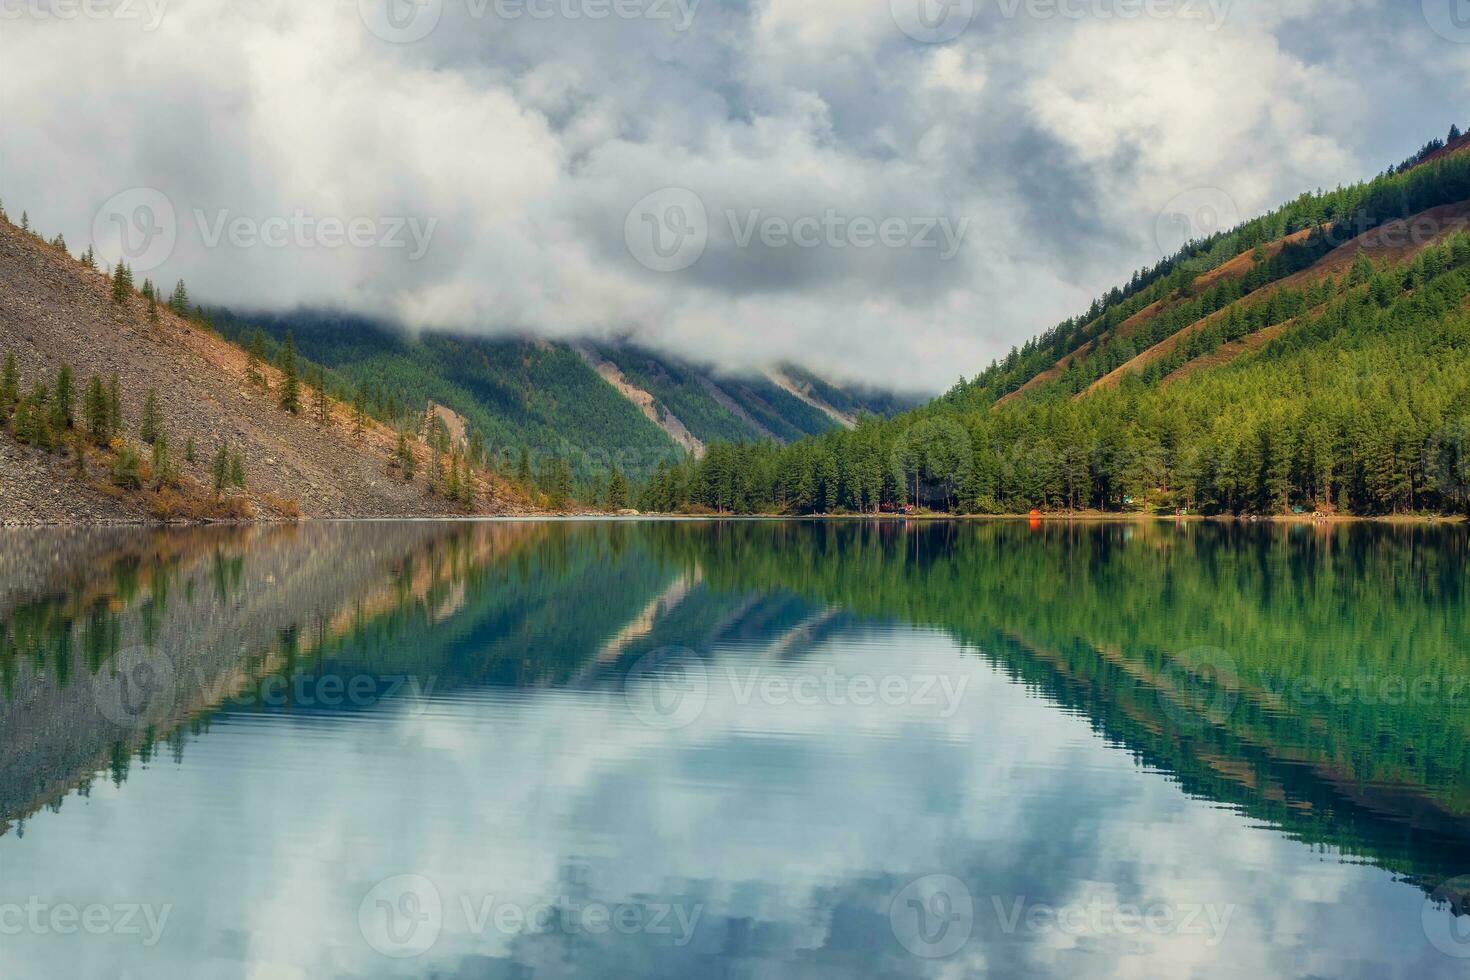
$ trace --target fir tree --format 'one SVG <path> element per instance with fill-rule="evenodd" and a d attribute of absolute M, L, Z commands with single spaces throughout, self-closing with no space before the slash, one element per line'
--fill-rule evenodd
<path fill-rule="evenodd" d="M 264 336 L 261 330 L 256 329 L 253 334 L 247 352 L 246 378 L 248 383 L 260 387 L 267 387 L 266 380 L 260 368 L 265 356 L 264 345 Z"/>
<path fill-rule="evenodd" d="M 608 509 L 613 510 L 621 510 L 628 507 L 628 489 L 625 477 L 619 468 L 615 466 L 609 479 L 607 491 Z"/>
<path fill-rule="evenodd" d="M 114 372 L 110 378 L 108 388 L 108 407 L 109 439 L 122 433 L 125 428 L 125 422 L 123 416 L 120 381 L 118 374 Z"/>
<path fill-rule="evenodd" d="M 406 483 L 413 479 L 415 468 L 415 460 L 404 432 L 400 430 L 398 434 L 397 445 L 395 452 L 395 460 Z"/>
<path fill-rule="evenodd" d="M 178 478 L 171 457 L 169 437 L 165 431 L 159 431 L 152 443 L 151 465 L 155 486 L 160 489 L 174 484 Z"/>
<path fill-rule="evenodd" d="M 186 439 L 183 456 L 186 462 L 193 464 L 196 462 L 196 449 L 193 437 L 190 434 Z"/>
<path fill-rule="evenodd" d="M 146 394 L 139 425 L 139 438 L 146 444 L 153 444 L 161 431 L 162 423 L 161 412 L 158 393 L 156 389 L 150 388 Z"/>
<path fill-rule="evenodd" d="M 121 303 L 125 301 L 133 290 L 133 281 L 131 269 L 120 259 L 113 273 L 112 282 L 112 297 L 114 302 Z"/>
<path fill-rule="evenodd" d="M 59 369 L 51 405 L 51 426 L 58 434 L 72 428 L 75 420 L 76 395 L 72 369 L 64 363 Z"/>
<path fill-rule="evenodd" d="M 237 449 L 231 452 L 229 467 L 229 482 L 233 487 L 244 490 L 246 481 L 242 453 Z"/>
<path fill-rule="evenodd" d="M 89 435 L 99 445 L 105 445 L 109 441 L 113 427 L 110 420 L 110 402 L 106 389 L 100 376 L 94 375 L 90 380 L 84 394 L 82 402 L 83 419 Z"/>
<path fill-rule="evenodd" d="M 365 429 L 366 425 L 365 392 L 360 384 L 353 399 L 353 416 L 354 436 L 360 439 Z"/>
<path fill-rule="evenodd" d="M 300 385 L 295 347 L 293 334 L 288 330 L 285 341 L 278 355 L 277 366 L 283 375 L 279 395 L 279 405 L 285 410 L 293 414 L 298 414 L 301 408 L 300 399 Z"/>
<path fill-rule="evenodd" d="M 13 352 L 8 352 L 5 359 L 3 369 L 0 373 L 0 424 L 8 419 L 19 399 L 19 375 L 17 358 Z"/>
<path fill-rule="evenodd" d="M 211 464 L 211 479 L 213 491 L 216 497 L 220 496 L 230 485 L 231 467 L 231 460 L 227 445 L 222 443 L 218 449 Z"/>
<path fill-rule="evenodd" d="M 190 307 L 189 296 L 184 281 L 181 279 L 177 282 L 169 302 L 170 308 L 178 315 L 182 317 L 188 316 Z"/>
<path fill-rule="evenodd" d="M 322 368 L 316 367 L 313 373 L 312 385 L 313 395 L 313 408 L 317 423 L 321 427 L 326 428 L 330 422 L 330 401 L 327 389 L 325 374 Z"/>

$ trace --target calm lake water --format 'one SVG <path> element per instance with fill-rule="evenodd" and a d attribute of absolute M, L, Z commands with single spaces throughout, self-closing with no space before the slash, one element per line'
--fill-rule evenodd
<path fill-rule="evenodd" d="M 12 978 L 643 977 L 1466 977 L 1470 970 L 1470 540 L 1466 528 L 1281 527 L 743 522 L 399 523 L 172 531 L 8 531 L 0 535 L 0 977 Z"/>

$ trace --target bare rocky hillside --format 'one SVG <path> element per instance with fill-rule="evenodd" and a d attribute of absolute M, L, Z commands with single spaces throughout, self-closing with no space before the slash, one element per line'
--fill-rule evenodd
<path fill-rule="evenodd" d="M 306 412 L 295 416 L 281 409 L 273 392 L 246 382 L 246 353 L 217 335 L 159 305 L 159 323 L 149 323 L 147 302 L 136 293 L 123 303 L 113 301 L 107 276 L 0 218 L 0 361 L 10 351 L 17 356 L 23 393 L 38 381 L 51 385 L 63 362 L 73 368 L 79 397 L 92 375 L 120 375 L 125 437 L 134 445 L 146 393 L 156 388 L 176 461 L 183 467 L 182 496 L 210 496 L 210 461 L 223 443 L 241 451 L 247 484 L 235 509 L 264 519 L 296 517 L 374 517 L 522 513 L 529 509 L 516 490 L 489 473 L 477 474 L 473 506 L 465 507 L 428 492 L 425 476 L 428 450 L 420 441 L 413 444 L 418 474 L 410 483 L 389 472 L 397 434 L 372 420 L 363 434 L 355 435 L 349 407 L 333 402 L 330 424 L 319 427 Z M 124 491 L 110 484 L 108 451 L 87 451 L 79 467 L 74 439 L 55 453 L 19 443 L 9 431 L 0 431 L 0 523 L 141 521 L 160 516 L 157 502 L 145 492 Z M 183 461 L 183 448 L 190 437 L 195 443 L 194 463 Z M 281 378 L 268 366 L 263 371 L 272 390 Z"/>

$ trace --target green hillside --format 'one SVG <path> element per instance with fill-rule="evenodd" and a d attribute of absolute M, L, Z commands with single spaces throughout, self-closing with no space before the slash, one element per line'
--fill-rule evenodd
<path fill-rule="evenodd" d="M 783 447 L 768 444 L 716 445 L 701 463 L 664 468 L 647 484 L 644 506 L 659 509 L 690 507 L 737 511 L 869 511 L 914 505 L 972 513 L 1023 513 L 1032 509 L 1234 513 L 1332 512 L 1371 515 L 1419 512 L 1464 514 L 1470 505 L 1470 237 L 1462 230 L 1470 213 L 1470 156 L 1464 140 L 1437 142 L 1372 181 L 1300 197 L 1276 211 L 1184 249 L 1096 301 L 1087 313 L 1060 324 L 919 410 Z"/>
<path fill-rule="evenodd" d="M 248 345 L 257 329 L 263 331 L 268 358 L 290 330 L 303 357 L 328 370 L 328 380 L 349 398 L 360 389 L 371 413 L 391 422 L 419 415 L 431 400 L 462 414 L 505 467 L 517 467 L 524 448 L 534 469 L 549 456 L 569 460 L 575 475 L 586 484 L 598 481 L 614 466 L 638 478 L 684 458 L 684 450 L 567 344 L 516 338 L 491 339 L 428 333 L 411 338 L 358 317 L 324 313 L 246 314 L 214 309 L 210 319 L 229 338 Z M 632 344 L 582 344 L 618 366 L 628 380 L 654 396 L 658 413 L 676 415 L 701 442 L 771 438 L 789 441 L 829 431 L 838 425 L 832 418 L 763 377 L 726 376 Z M 843 412 L 888 411 L 913 404 L 887 392 L 847 391 L 805 373 Z"/>

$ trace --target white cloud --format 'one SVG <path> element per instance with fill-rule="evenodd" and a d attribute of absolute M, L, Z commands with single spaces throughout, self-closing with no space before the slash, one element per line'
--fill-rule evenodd
<path fill-rule="evenodd" d="M 1152 234 L 1158 207 L 1187 186 L 1223 186 L 1248 215 L 1308 188 L 1362 175 L 1410 152 L 1401 134 L 1414 114 L 1379 97 L 1349 56 L 1371 36 L 1380 58 L 1435 43 L 1419 21 L 1396 19 L 1394 31 L 1352 30 L 1352 18 L 1391 17 L 1387 9 L 1339 0 L 1292 7 L 1237 3 L 1218 32 L 1184 21 L 995 21 L 980 17 L 950 46 L 917 45 L 895 28 L 886 3 L 699 3 L 687 32 L 659 20 L 473 17 L 467 0 L 445 0 L 438 28 L 417 44 L 391 44 L 366 31 L 354 5 L 321 0 L 172 0 L 155 31 L 133 21 L 18 18 L 1 30 L 0 187 L 9 206 L 80 246 L 100 202 L 133 185 L 162 189 L 183 216 L 178 249 L 157 276 L 186 278 L 201 298 L 239 306 L 331 305 L 433 328 L 554 335 L 634 330 L 681 353 L 742 365 L 793 357 L 830 373 L 903 386 L 942 387 L 1067 315 L 1157 256 Z M 921 249 L 736 247 L 725 214 L 755 210 L 791 220 L 807 215 L 971 219 L 965 247 L 949 262 Z M 417 217 L 438 222 L 423 260 L 386 248 L 204 248 L 194 210 L 207 216 Z M 632 261 L 621 236 L 630 206 L 667 185 L 692 188 L 710 209 L 710 246 L 696 265 L 677 274 L 652 274 Z M 1336 18 L 1344 40 L 1337 46 L 1307 14 Z M 1439 134 L 1444 106 L 1428 107 L 1432 123 L 1410 143 Z"/>

